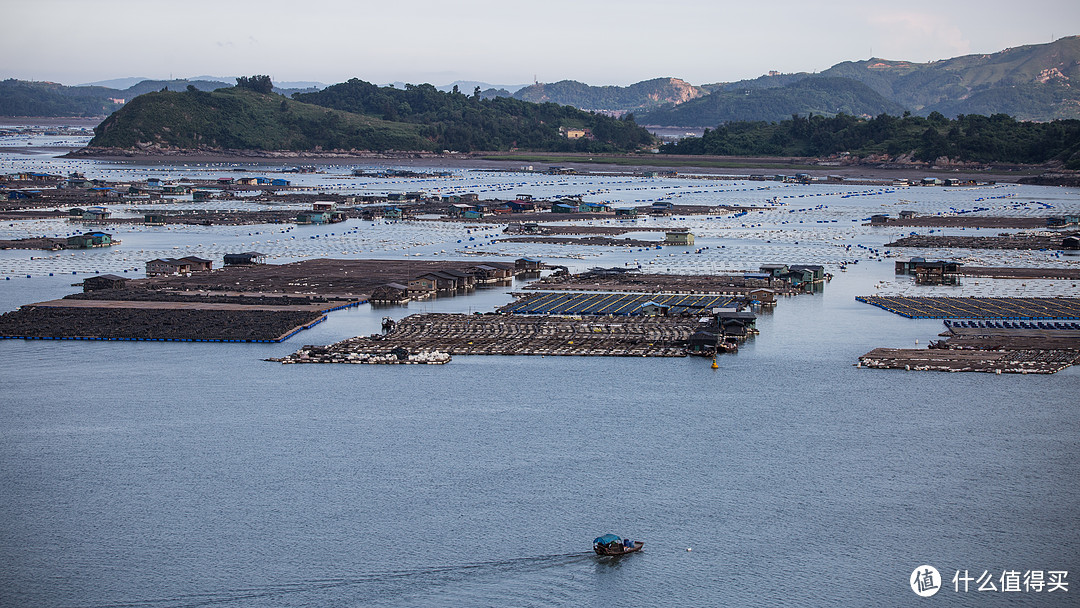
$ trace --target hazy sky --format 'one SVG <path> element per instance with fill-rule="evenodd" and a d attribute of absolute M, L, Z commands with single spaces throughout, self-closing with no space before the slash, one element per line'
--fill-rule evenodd
<path fill-rule="evenodd" d="M 840 61 L 879 57 L 923 62 L 966 54 L 983 53 L 1080 34 L 1080 3 L 1076 0 L 949 0 L 896 2 L 772 0 L 732 2 L 713 0 L 542 0 L 535 2 L 496 0 L 2 0 L 5 28 L 0 40 L 0 77 L 76 84 L 132 76 L 152 78 L 269 74 L 276 81 L 312 80 L 332 84 L 354 77 L 381 84 L 396 81 L 442 85 L 458 79 L 509 85 L 571 79 L 593 84 L 624 84 L 671 75 L 698 85 L 757 77 L 768 71 L 821 71 Z"/>

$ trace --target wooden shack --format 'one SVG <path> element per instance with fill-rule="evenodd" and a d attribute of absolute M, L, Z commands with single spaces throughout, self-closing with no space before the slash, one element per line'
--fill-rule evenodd
<path fill-rule="evenodd" d="M 110 274 L 105 274 L 84 279 L 83 284 L 83 291 L 86 292 L 109 289 L 125 289 L 128 278 Z"/>
<path fill-rule="evenodd" d="M 250 265 L 263 264 L 267 255 L 259 252 L 245 252 L 241 253 L 225 254 L 223 260 L 224 266 Z"/>

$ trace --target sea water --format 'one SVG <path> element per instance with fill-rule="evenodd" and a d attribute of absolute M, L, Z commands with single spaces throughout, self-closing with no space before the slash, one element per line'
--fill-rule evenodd
<path fill-rule="evenodd" d="M 882 209 L 948 210 L 1008 192 L 987 214 L 1037 214 L 1022 202 L 1050 200 L 1060 212 L 1078 212 L 1080 196 L 1075 190 L 1015 186 L 964 190 L 779 185 L 765 197 L 752 182 L 482 174 L 465 170 L 428 186 L 505 192 L 596 191 L 585 200 L 617 199 L 628 204 L 672 193 L 703 204 L 760 202 L 788 195 L 777 208 L 736 218 L 639 219 L 640 226 L 686 225 L 701 234 L 695 247 L 639 250 L 494 243 L 465 248 L 474 228 L 405 222 L 308 227 L 302 247 L 280 226 L 117 230 L 122 246 L 69 259 L 29 260 L 42 252 L 0 252 L 0 304 L 5 310 L 79 290 L 70 284 L 93 272 L 140 271 L 144 261 L 179 246 L 185 255 L 216 254 L 258 241 L 282 262 L 322 256 L 368 257 L 464 259 L 479 250 L 506 259 L 528 254 L 578 269 L 602 264 L 666 272 L 753 270 L 761 263 L 824 263 L 835 277 L 821 292 L 782 299 L 756 323 L 761 332 L 712 370 L 708 359 L 462 356 L 445 366 L 278 365 L 262 359 L 379 330 L 380 319 L 420 312 L 486 312 L 509 301 L 522 284 L 393 308 L 344 310 L 282 344 L 244 344 L 0 341 L 0 605 L 58 607 L 143 606 L 257 606 L 908 605 L 918 600 L 907 583 L 917 565 L 935 565 L 945 580 L 937 601 L 966 606 L 993 604 L 1070 605 L 1079 588 L 1051 593 L 952 590 L 955 571 L 1001 576 L 1005 571 L 1065 571 L 1074 585 L 1079 567 L 1077 369 L 1048 376 L 932 373 L 856 368 L 858 356 L 876 347 L 918 347 L 944 330 L 940 321 L 904 319 L 853 299 L 885 292 L 999 295 L 1021 289 L 1018 282 L 996 281 L 923 291 L 894 273 L 882 245 L 910 229 L 864 227 L 862 219 Z M 646 542 L 644 552 L 618 559 L 592 556 L 591 539 L 608 531 Z M 1052 252 L 966 252 L 985 264 L 1072 265 Z M 1078 295 L 1070 281 L 1029 282 L 1044 295 Z M 343 169 L 340 189 L 420 189 L 416 183 L 353 185 Z M 66 167 L 68 160 L 11 156 L 0 170 L 24 163 Z M 80 160 L 86 173 L 143 169 Z M 71 231 L 63 221 L 35 227 Z"/>

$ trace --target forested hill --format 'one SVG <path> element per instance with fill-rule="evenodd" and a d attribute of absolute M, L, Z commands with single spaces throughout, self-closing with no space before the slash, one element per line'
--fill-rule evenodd
<path fill-rule="evenodd" d="M 293 95 L 295 100 L 338 110 L 380 118 L 384 120 L 422 126 L 421 133 L 435 143 L 437 148 L 458 151 L 523 149 L 555 151 L 609 152 L 632 151 L 655 142 L 654 137 L 631 119 L 617 119 L 551 103 L 533 103 L 505 97 L 483 99 L 477 89 L 470 96 L 459 92 L 440 92 L 431 84 L 407 85 L 405 89 L 381 87 L 355 78 L 317 92 Z M 588 129 L 590 136 L 574 139 L 567 138 L 566 129 Z"/>
<path fill-rule="evenodd" d="M 330 110 L 286 99 L 281 96 L 236 87 L 207 92 L 192 88 L 183 92 L 162 91 L 141 95 L 107 118 L 97 128 L 89 147 L 119 148 L 128 149 L 150 145 L 179 149 L 278 150 L 302 151 L 319 149 L 402 150 L 432 150 L 433 142 L 421 136 L 419 127 Z"/>
<path fill-rule="evenodd" d="M 688 138 L 662 146 L 661 153 L 751 156 L 801 156 L 824 157 L 839 154 L 847 154 L 857 157 L 879 156 L 893 159 L 904 156 L 917 161 L 933 162 L 943 157 L 956 161 L 970 161 L 984 163 L 1037 163 L 1060 162 L 1065 169 L 1080 170 L 1080 120 L 1063 120 L 1041 123 L 1017 121 L 1007 115 L 966 115 L 953 120 L 935 112 L 928 117 L 880 115 L 870 120 L 847 115 L 794 117 L 778 122 L 734 122 L 706 131 L 701 138 Z"/>
<path fill-rule="evenodd" d="M 658 109 L 641 115 L 639 120 L 644 124 L 689 127 L 712 127 L 726 121 L 778 121 L 796 114 L 805 115 L 809 113 L 831 115 L 843 113 L 853 115 L 901 114 L 904 110 L 902 106 L 887 99 L 866 85 L 853 80 L 840 78 L 805 78 L 783 87 L 721 90 L 674 107 Z"/>
<path fill-rule="evenodd" d="M 138 96 L 97 126 L 90 148 L 134 148 L 152 145 L 190 150 L 201 149 L 317 151 L 442 151 L 505 150 L 513 147 L 542 151 L 621 152 L 656 143 L 652 135 L 629 120 L 618 120 L 552 104 L 533 104 L 511 99 L 482 100 L 457 93 L 442 93 L 427 84 L 402 90 L 378 87 L 356 80 L 330 87 L 322 93 L 297 95 L 293 100 L 272 93 L 270 77 L 241 78 L 239 86 L 207 92 L 192 87 L 182 92 L 161 91 Z M 592 137 L 567 138 L 567 128 L 588 129 Z"/>

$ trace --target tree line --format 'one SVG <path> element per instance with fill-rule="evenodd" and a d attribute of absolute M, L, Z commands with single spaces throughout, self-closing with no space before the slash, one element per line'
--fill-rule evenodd
<path fill-rule="evenodd" d="M 692 137 L 663 145 L 659 151 L 671 154 L 750 156 L 801 156 L 822 157 L 846 152 L 859 157 L 884 154 L 894 157 L 910 154 L 914 160 L 931 162 L 942 157 L 961 161 L 1034 164 L 1059 161 L 1068 169 L 1080 169 L 1080 120 L 1057 120 L 1049 122 L 1021 122 L 1006 114 L 980 115 L 962 115 L 952 120 L 937 112 L 922 118 L 906 112 L 901 116 L 883 114 L 867 119 L 844 114 L 833 116 L 794 116 L 779 122 L 732 122 L 705 131 L 702 137 Z"/>

